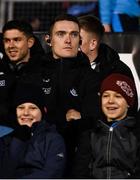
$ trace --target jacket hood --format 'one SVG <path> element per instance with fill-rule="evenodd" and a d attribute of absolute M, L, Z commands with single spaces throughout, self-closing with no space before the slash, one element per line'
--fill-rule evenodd
<path fill-rule="evenodd" d="M 41 55 L 45 55 L 45 51 L 44 48 L 43 48 L 41 43 L 39 39 L 35 36 L 34 35 L 35 41 L 35 42 L 33 46 L 32 46 L 30 50 L 32 51 L 30 51 L 31 53 L 31 57 L 39 54 Z"/>

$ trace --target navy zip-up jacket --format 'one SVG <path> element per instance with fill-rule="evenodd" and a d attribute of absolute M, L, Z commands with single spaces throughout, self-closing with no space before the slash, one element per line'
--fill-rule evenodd
<path fill-rule="evenodd" d="M 62 178 L 65 168 L 66 157 L 65 146 L 63 139 L 56 131 L 54 126 L 49 127 L 49 125 L 45 122 L 47 121 L 43 121 L 38 123 L 33 124 L 32 128 L 25 126 L 19 126 L 10 134 L 1 138 L 0 141 L 1 148 L 0 149 L 0 178 L 8 178 L 29 179 L 43 179 L 58 178 Z"/>

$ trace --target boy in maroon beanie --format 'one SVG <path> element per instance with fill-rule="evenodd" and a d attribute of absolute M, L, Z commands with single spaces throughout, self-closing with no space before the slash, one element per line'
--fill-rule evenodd
<path fill-rule="evenodd" d="M 74 167 L 72 173 L 72 177 L 77 178 L 84 178 L 107 179 L 117 179 L 138 178 L 137 173 L 139 170 L 137 158 L 139 160 L 137 156 L 138 150 L 138 140 L 134 132 L 135 126 L 135 117 L 128 117 L 128 110 L 132 108 L 135 102 L 136 98 L 136 90 L 134 82 L 128 77 L 124 75 L 117 73 L 113 73 L 103 80 L 100 90 L 100 94 L 101 110 L 102 112 L 100 121 L 98 119 L 97 128 L 84 132 L 80 138 L 79 144 L 77 149 Z"/>

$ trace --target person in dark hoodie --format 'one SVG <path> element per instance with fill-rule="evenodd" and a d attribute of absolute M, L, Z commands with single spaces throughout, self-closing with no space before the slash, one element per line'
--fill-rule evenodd
<path fill-rule="evenodd" d="M 102 114 L 98 122 L 97 126 L 92 129 L 87 131 L 82 134 L 78 144 L 75 161 L 73 165 L 72 178 L 76 178 L 80 179 L 84 178 L 99 179 L 132 179 L 139 178 L 140 165 L 140 153 L 139 140 L 135 132 L 136 119 L 132 116 L 128 116 L 128 111 L 132 108 L 135 102 L 136 98 L 136 89 L 135 85 L 133 81 L 129 76 L 123 75 L 119 73 L 113 73 L 106 77 L 101 84 L 100 93 L 100 98 Z"/>
<path fill-rule="evenodd" d="M 6 125 L 10 123 L 12 118 L 9 114 L 11 107 L 12 95 L 16 86 L 16 84 L 19 80 L 19 82 L 23 81 L 28 82 L 35 84 L 39 84 L 43 87 L 45 83 L 42 79 L 45 79 L 45 74 L 46 68 L 44 71 L 43 69 L 43 65 L 42 65 L 45 53 L 39 41 L 34 35 L 31 27 L 30 24 L 24 21 L 16 20 L 12 20 L 10 21 L 9 21 L 3 26 L 2 31 L 3 47 L 4 51 L 3 53 L 3 57 L 0 62 L 0 125 Z M 5 130 L 4 134 L 7 132 Z"/>
<path fill-rule="evenodd" d="M 67 149 L 68 159 L 68 163 L 72 164 L 73 159 L 73 155 L 75 151 L 76 143 L 80 128 L 83 121 L 88 124 L 90 118 L 94 122 L 98 109 L 98 96 L 97 96 L 99 80 L 97 73 L 92 71 L 90 67 L 89 61 L 87 56 L 83 53 L 78 51 L 79 46 L 81 42 L 80 37 L 80 30 L 79 23 L 76 17 L 71 15 L 63 14 L 56 17 L 50 26 L 49 39 L 47 35 L 47 42 L 51 48 L 51 52 L 47 54 L 48 63 L 47 67 L 51 72 L 51 78 L 50 78 L 53 82 L 54 87 L 51 87 L 50 90 L 55 92 L 53 92 L 55 99 L 50 102 L 54 102 L 52 113 L 52 119 L 56 125 L 57 129 L 64 137 Z M 67 173 L 68 173 L 71 167 L 68 164 Z"/>
<path fill-rule="evenodd" d="M 133 75 L 130 69 L 125 63 L 121 61 L 119 56 L 117 52 L 106 44 L 102 42 L 102 41 L 104 34 L 104 27 L 99 19 L 93 15 L 86 15 L 78 17 L 81 29 L 80 31 L 80 35 L 82 40 L 82 43 L 80 47 L 83 52 L 88 56 L 91 66 L 91 68 L 97 72 L 98 72 L 98 77 L 99 75 L 101 81 L 107 76 L 110 74 L 115 72 L 123 74 L 128 76 L 134 79 Z M 136 114 L 137 110 L 137 106 L 138 102 L 136 100 L 136 105 L 135 103 L 134 107 L 130 113 L 132 113 Z"/>
<path fill-rule="evenodd" d="M 46 105 L 44 99 L 44 95 L 40 87 L 31 84 L 19 83 L 16 88 L 13 100 L 13 113 L 15 110 L 15 115 L 16 121 L 14 131 L 0 138 L 0 147 L 1 145 L 0 152 L 0 178 L 13 179 L 49 179 L 62 178 L 64 172 L 66 160 L 66 154 L 64 141 L 61 135 L 57 133 L 55 125 L 49 125 L 46 118 L 47 110 Z"/>

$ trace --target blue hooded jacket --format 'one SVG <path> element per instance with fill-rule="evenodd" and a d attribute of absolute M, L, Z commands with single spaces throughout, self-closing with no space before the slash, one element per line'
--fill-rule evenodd
<path fill-rule="evenodd" d="M 99 0 L 100 14 L 101 22 L 104 24 L 111 24 L 112 14 L 126 14 L 130 16 L 136 16 L 136 17 L 140 16 L 140 6 L 137 0 Z"/>

